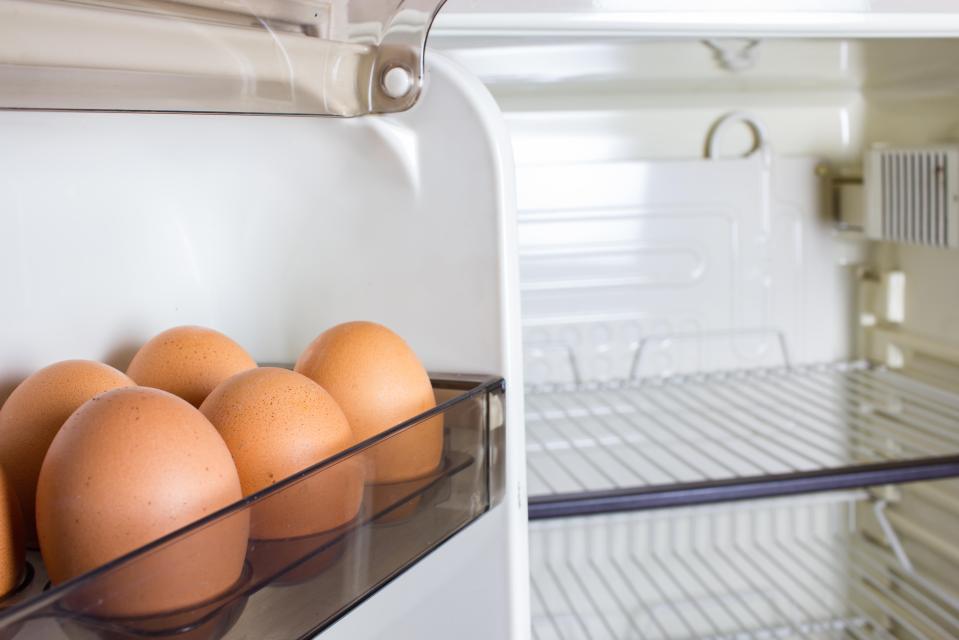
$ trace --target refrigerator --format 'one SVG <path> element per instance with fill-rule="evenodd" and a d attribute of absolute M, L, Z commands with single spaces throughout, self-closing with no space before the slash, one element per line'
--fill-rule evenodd
<path fill-rule="evenodd" d="M 102 361 L 124 371 L 143 342 L 168 327 L 201 324 L 233 337 L 262 365 L 290 367 L 316 334 L 345 321 L 374 320 L 401 334 L 429 371 L 437 406 L 81 576 L 50 585 L 40 549 L 30 549 L 17 588 L 0 601 L 0 635 L 5 638 L 559 638 L 872 638 L 935 639 L 959 636 L 959 342 L 957 336 L 959 219 L 959 11 L 947 1 L 605 2 L 578 0 L 0 0 L 0 402 L 35 370 L 68 357 Z M 442 463 L 426 477 L 365 487 L 360 513 L 348 525 L 315 536 L 247 540 L 240 576 L 228 590 L 191 605 L 124 614 L 125 604 L 205 575 L 206 549 L 234 523 L 311 485 L 335 482 L 336 470 L 442 423 Z"/>

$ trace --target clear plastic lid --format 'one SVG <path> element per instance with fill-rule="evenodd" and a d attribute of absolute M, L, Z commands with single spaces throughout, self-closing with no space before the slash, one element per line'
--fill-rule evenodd
<path fill-rule="evenodd" d="M 351 116 L 402 111 L 415 104 L 422 87 L 424 42 L 434 17 L 444 0 L 0 0 L 0 108 L 261 113 Z"/>
<path fill-rule="evenodd" d="M 24 640 L 57 637 L 129 639 L 138 638 L 299 638 L 323 629 L 490 508 L 500 497 L 503 381 L 499 378 L 446 377 L 433 383 L 438 406 L 218 512 L 93 571 L 50 588 L 39 554 L 32 553 L 20 588 L 0 602 L 0 638 Z M 361 468 L 369 479 L 369 466 L 392 458 L 408 444 L 425 438 L 443 440 L 439 465 L 427 475 L 388 484 L 358 484 L 357 508 L 343 509 L 344 501 L 353 501 L 350 478 Z M 230 571 L 232 586 L 210 598 L 169 609 L 162 605 L 202 580 Z M 238 554 L 231 553 L 238 534 L 242 536 Z"/>

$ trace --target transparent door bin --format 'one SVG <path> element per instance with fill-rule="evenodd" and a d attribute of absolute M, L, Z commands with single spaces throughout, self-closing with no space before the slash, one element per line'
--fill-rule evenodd
<path fill-rule="evenodd" d="M 435 15 L 445 0 L 140 0 L 133 2 L 110 0 L 3 0 L 0 4 L 0 108 L 310 114 L 348 116 L 403 111 L 414 105 L 422 89 L 424 45 Z"/>
<path fill-rule="evenodd" d="M 434 380 L 437 407 L 248 498 L 103 567 L 51 589 L 38 553 L 31 552 L 22 585 L 0 604 L 0 640 L 61 637 L 126 639 L 143 638 L 212 639 L 262 637 L 300 638 L 320 631 L 493 506 L 499 484 L 496 445 L 501 442 L 503 381 L 497 378 L 446 377 Z M 353 508 L 344 510 L 333 487 L 347 487 L 343 475 L 374 463 L 377 451 L 399 450 L 396 444 L 415 441 L 419 430 L 434 429 L 442 423 L 442 453 L 439 465 L 429 475 L 386 485 L 365 485 L 357 514 L 338 524 L 323 515 L 328 512 L 352 514 Z M 150 601 L 169 601 L 182 585 L 202 578 L 205 573 L 226 570 L 237 576 L 232 587 L 212 599 L 169 610 L 150 611 Z M 214 553 L 218 543 L 251 523 L 245 558 L 234 566 L 211 565 L 221 554 Z M 278 528 L 305 521 L 325 522 L 328 529 L 288 538 L 277 537 Z M 272 531 L 270 538 L 257 539 L 257 531 Z"/>

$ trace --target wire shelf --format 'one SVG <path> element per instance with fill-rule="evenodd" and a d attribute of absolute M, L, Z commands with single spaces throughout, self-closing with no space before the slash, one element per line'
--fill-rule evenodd
<path fill-rule="evenodd" d="M 530 517 L 534 519 L 673 506 L 840 489 L 959 476 L 959 396 L 913 380 L 901 374 L 861 363 L 756 370 L 607 383 L 535 387 L 526 391 L 526 423 Z"/>
<path fill-rule="evenodd" d="M 927 640 L 959 637 L 959 611 L 956 597 L 919 574 L 905 571 L 884 546 L 861 531 L 852 498 L 837 500 L 829 494 L 830 502 L 791 499 L 745 503 L 736 509 L 707 507 L 534 523 L 531 528 L 532 637 L 537 640 L 628 639 L 705 639 L 718 640 L 803 638 L 809 640 L 840 638 L 859 640 L 904 638 Z"/>

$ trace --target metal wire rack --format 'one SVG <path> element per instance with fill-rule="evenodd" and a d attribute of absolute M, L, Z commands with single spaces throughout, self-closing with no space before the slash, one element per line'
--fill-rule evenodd
<path fill-rule="evenodd" d="M 903 638 L 927 640 L 959 637 L 959 598 L 912 570 L 903 568 L 882 543 L 862 532 L 854 504 L 864 495 L 826 495 L 745 503 L 732 507 L 702 507 L 539 522 L 531 524 L 532 637 L 538 640 L 625 639 L 733 639 L 802 638 L 810 640 L 841 638 L 860 640 Z"/>
<path fill-rule="evenodd" d="M 911 379 L 899 373 L 859 362 L 717 373 L 607 383 L 533 387 L 526 392 L 526 423 L 530 517 L 534 519 L 652 508 L 850 488 L 959 476 L 959 396 Z"/>

